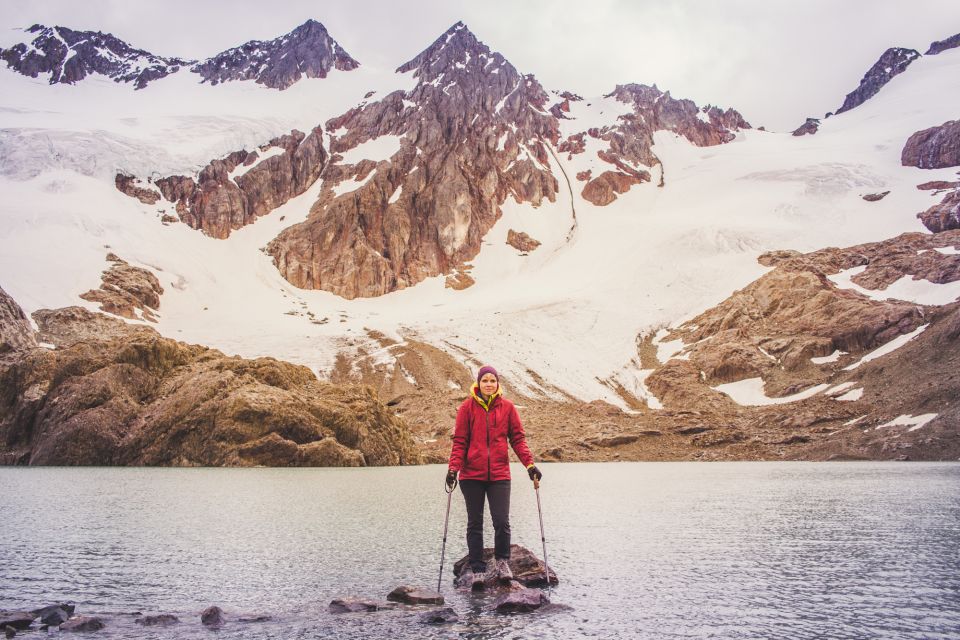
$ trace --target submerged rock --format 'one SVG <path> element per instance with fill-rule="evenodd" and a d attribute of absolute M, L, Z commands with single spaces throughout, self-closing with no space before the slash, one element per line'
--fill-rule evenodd
<path fill-rule="evenodd" d="M 217 627 L 222 626 L 226 621 L 225 615 L 222 609 L 217 606 L 210 606 L 201 613 L 201 623 L 206 626 Z"/>
<path fill-rule="evenodd" d="M 343 613 L 366 612 L 377 611 L 393 607 L 393 603 L 366 599 L 348 597 L 333 599 L 327 609 L 332 613 Z"/>
<path fill-rule="evenodd" d="M 8 639 L 13 638 L 16 634 L 16 629 L 13 627 L 8 625 L 3 627 L 5 636 Z"/>
<path fill-rule="evenodd" d="M 396 588 L 386 597 L 390 601 L 416 605 L 423 604 L 443 604 L 444 600 L 443 596 L 436 592 L 404 585 Z"/>
<path fill-rule="evenodd" d="M 450 607 L 445 607 L 445 608 L 433 610 L 420 615 L 419 618 L 420 622 L 424 624 L 443 624 L 457 622 L 459 618 L 456 612 Z"/>
<path fill-rule="evenodd" d="M 530 612 L 550 603 L 549 597 L 543 592 L 537 589 L 524 588 L 524 589 L 511 592 L 499 598 L 495 603 L 494 608 L 498 613 Z"/>
<path fill-rule="evenodd" d="M 79 616 L 70 619 L 59 626 L 60 631 L 77 632 L 88 632 L 97 631 L 103 629 L 106 625 L 100 618 L 93 616 Z"/>
<path fill-rule="evenodd" d="M 28 612 L 20 611 L 4 612 L 0 612 L 0 627 L 10 626 L 16 630 L 22 630 L 30 627 L 37 615 Z"/>
<path fill-rule="evenodd" d="M 137 618 L 133 621 L 137 624 L 145 626 L 168 626 L 179 623 L 180 621 L 175 615 L 169 614 L 161 614 L 154 616 L 150 615 Z"/>
<path fill-rule="evenodd" d="M 257 615 L 253 616 L 243 616 L 238 618 L 238 622 L 243 623 L 254 623 L 267 622 L 271 621 L 273 617 L 269 615 Z"/>

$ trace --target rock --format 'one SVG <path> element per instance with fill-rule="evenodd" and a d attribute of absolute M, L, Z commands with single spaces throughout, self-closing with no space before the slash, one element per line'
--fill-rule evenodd
<path fill-rule="evenodd" d="M 953 181 L 955 182 L 938 180 L 936 181 L 929 181 L 917 185 L 917 190 L 933 190 L 938 191 L 960 188 L 960 181 Z"/>
<path fill-rule="evenodd" d="M 196 179 L 185 176 L 170 176 L 158 179 L 154 183 L 167 201 L 175 203 L 177 213 L 182 221 L 191 227 L 215 238 L 224 239 L 233 231 L 249 224 L 307 190 L 320 175 L 327 163 L 327 153 L 323 146 L 322 129 L 316 126 L 308 135 L 295 129 L 288 134 L 273 139 L 251 152 L 245 150 L 235 151 L 220 159 L 213 160 L 200 171 Z M 231 172 L 244 167 L 251 167 L 234 179 L 230 177 Z M 279 154 L 263 159 L 259 155 L 277 151 L 282 150 Z"/>
<path fill-rule="evenodd" d="M 259 623 L 272 621 L 273 617 L 269 615 L 255 615 L 253 616 L 242 616 L 238 618 L 238 622 L 243 623 Z"/>
<path fill-rule="evenodd" d="M 960 46 L 960 34 L 956 34 L 946 39 L 939 41 L 933 41 L 924 55 L 936 55 L 950 49 Z"/>
<path fill-rule="evenodd" d="M 34 331 L 22 308 L 0 287 L 0 357 L 11 352 L 22 352 L 29 351 L 38 347 Z"/>
<path fill-rule="evenodd" d="M 549 597 L 543 592 L 538 589 L 525 588 L 521 590 L 511 592 L 497 599 L 494 605 L 495 610 L 499 613 L 521 613 L 530 612 L 550 603 Z"/>
<path fill-rule="evenodd" d="M 581 193 L 583 198 L 598 206 L 604 206 L 616 200 L 616 194 L 626 193 L 632 185 L 641 183 L 649 180 L 649 174 L 639 177 L 615 171 L 605 171 L 586 184 Z"/>
<path fill-rule="evenodd" d="M 450 288 L 456 290 L 463 290 L 475 284 L 475 280 L 465 271 L 459 271 L 447 277 L 445 281 L 445 288 Z"/>
<path fill-rule="evenodd" d="M 56 350 L 37 349 L 15 357 L 8 368 L 0 367 L 5 406 L 0 419 L 0 459 L 29 464 L 85 465 L 340 466 L 409 464 L 420 460 L 408 426 L 365 387 L 321 382 L 308 368 L 267 358 L 251 360 L 225 356 L 218 351 L 161 337 L 156 331 L 78 308 L 35 312 L 41 340 L 59 345 Z"/>
<path fill-rule="evenodd" d="M 252 80 L 267 87 L 285 90 L 305 76 L 309 78 L 325 78 L 332 69 L 347 71 L 355 69 L 360 65 L 328 33 L 325 27 L 317 21 L 310 19 L 289 33 L 268 42 L 250 41 L 238 47 L 230 49 L 191 67 L 191 71 L 200 75 L 204 81 L 214 85 L 231 80 Z"/>
<path fill-rule="evenodd" d="M 960 165 L 960 120 L 954 120 L 916 132 L 910 136 L 905 144 L 901 154 L 901 165 L 910 166 L 925 169 L 946 168 Z"/>
<path fill-rule="evenodd" d="M 122 173 L 118 173 L 115 177 L 115 185 L 118 190 L 127 195 L 138 199 L 142 204 L 153 205 L 162 197 L 158 191 L 140 186 L 140 181 L 134 176 Z"/>
<path fill-rule="evenodd" d="M 69 619 L 74 612 L 74 607 L 71 605 L 54 605 L 32 612 L 39 617 L 42 624 L 52 626 L 58 626 Z"/>
<path fill-rule="evenodd" d="M 876 94 L 890 80 L 904 71 L 914 61 L 920 57 L 920 53 L 912 49 L 898 48 L 890 48 L 884 52 L 878 60 L 866 73 L 862 79 L 858 88 L 847 95 L 843 104 L 835 113 L 839 114 L 848 111 L 858 106 Z"/>
<path fill-rule="evenodd" d="M 327 609 L 332 613 L 372 612 L 393 607 L 391 603 L 366 599 L 352 598 L 339 598 L 332 600 Z"/>
<path fill-rule="evenodd" d="M 100 289 L 87 291 L 79 296 L 83 299 L 100 303 L 102 311 L 130 319 L 145 319 L 156 323 L 157 317 L 151 312 L 159 310 L 160 298 L 164 291 L 157 277 L 146 269 L 132 266 L 111 252 L 106 259 L 113 265 L 102 274 L 102 283 Z"/>
<path fill-rule="evenodd" d="M 16 628 L 9 625 L 3 626 L 5 637 L 8 639 L 15 637 L 17 632 Z"/>
<path fill-rule="evenodd" d="M 543 562 L 529 550 L 522 546 L 515 544 L 511 544 L 511 554 L 509 565 L 514 577 L 514 582 L 521 586 L 535 586 L 546 585 Z M 454 564 L 454 576 L 458 578 L 461 574 L 468 561 L 468 556 L 464 556 Z M 485 548 L 484 553 L 485 562 L 491 562 L 494 557 L 494 548 Z M 551 566 L 550 568 L 550 584 L 554 585 L 559 584 L 559 579 Z M 503 587 L 497 580 L 489 579 L 487 583 L 488 588 Z"/>
<path fill-rule="evenodd" d="M 807 118 L 804 124 L 799 127 L 792 132 L 793 137 L 794 136 L 812 135 L 817 133 L 820 123 L 820 119 L 814 118 Z"/>
<path fill-rule="evenodd" d="M 219 627 L 226 623 L 226 618 L 222 609 L 217 606 L 210 606 L 201 613 L 201 621 L 203 625 L 211 627 Z"/>
<path fill-rule="evenodd" d="M 419 616 L 419 621 L 424 624 L 444 624 L 457 622 L 459 618 L 456 612 L 450 607 L 429 611 L 424 613 Z"/>
<path fill-rule="evenodd" d="M 99 617 L 89 616 L 79 616 L 70 619 L 59 626 L 60 631 L 75 632 L 91 632 L 103 629 L 106 625 Z"/>
<path fill-rule="evenodd" d="M 180 620 L 175 615 L 169 614 L 162 614 L 158 615 L 149 615 L 136 618 L 134 622 L 143 626 L 169 626 L 180 623 Z"/>
<path fill-rule="evenodd" d="M 388 594 L 387 599 L 389 601 L 415 605 L 428 604 L 444 604 L 444 597 L 439 593 L 424 589 L 404 585 L 396 588 Z"/>
<path fill-rule="evenodd" d="M 883 192 L 867 194 L 862 196 L 863 200 L 870 202 L 873 202 L 881 200 L 888 195 L 891 191 L 885 191 Z"/>
<path fill-rule="evenodd" d="M 916 215 L 928 229 L 935 233 L 956 229 L 960 229 L 960 190 L 954 190 L 945 195 L 941 202 Z"/>
<path fill-rule="evenodd" d="M 0 627 L 10 626 L 16 630 L 21 630 L 29 628 L 38 616 L 29 612 L 19 611 L 2 611 L 0 614 Z"/>
<path fill-rule="evenodd" d="M 508 232 L 506 243 L 511 246 L 522 252 L 529 252 L 534 250 L 542 244 L 524 232 L 517 232 L 511 228 Z"/>
<path fill-rule="evenodd" d="M 33 79 L 49 73 L 49 84 L 73 84 L 92 74 L 99 74 L 112 79 L 116 82 L 133 83 L 136 89 L 144 88 L 150 82 L 175 72 L 192 61 L 175 58 L 163 58 L 133 47 L 112 35 L 90 31 L 76 31 L 62 26 L 48 27 L 36 23 L 25 32 L 36 35 L 30 44 L 20 43 L 0 51 L 0 58 L 7 63 L 7 67 Z M 137 64 L 131 64 L 131 60 L 137 60 Z"/>

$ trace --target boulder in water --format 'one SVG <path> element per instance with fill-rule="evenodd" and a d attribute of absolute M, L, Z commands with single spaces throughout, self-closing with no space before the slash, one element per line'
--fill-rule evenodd
<path fill-rule="evenodd" d="M 512 544 L 510 548 L 511 554 L 509 564 L 514 580 L 527 587 L 546 586 L 547 582 L 545 575 L 543 562 L 531 551 L 520 545 Z M 465 556 L 454 564 L 454 577 L 459 577 L 467 565 L 469 557 Z M 484 553 L 484 559 L 488 564 L 494 561 L 494 548 L 485 548 Z M 488 589 L 499 586 L 499 581 L 491 576 L 485 580 L 485 585 Z M 559 579 L 551 567 L 549 573 L 549 584 L 554 585 L 559 584 Z M 459 584 L 456 578 L 454 583 Z"/>
<path fill-rule="evenodd" d="M 210 606 L 201 613 L 201 621 L 203 625 L 213 627 L 218 627 L 223 625 L 226 621 L 225 615 L 222 609 L 217 606 Z"/>
<path fill-rule="evenodd" d="M 443 604 L 444 600 L 443 596 L 436 592 L 404 585 L 396 588 L 386 597 L 390 601 L 414 605 L 427 604 Z"/>
<path fill-rule="evenodd" d="M 93 616 L 77 616 L 66 621 L 59 626 L 60 631 L 77 632 L 88 632 L 97 631 L 103 629 L 106 625 L 100 618 Z"/>
<path fill-rule="evenodd" d="M 391 603 L 359 598 L 339 598 L 332 600 L 327 609 L 332 613 L 343 613 L 366 612 L 376 611 L 387 608 L 393 608 Z"/>
<path fill-rule="evenodd" d="M 525 588 L 524 589 L 513 591 L 501 597 L 496 601 L 494 606 L 496 611 L 500 613 L 530 612 L 550 603 L 549 597 L 544 592 L 537 589 Z"/>
<path fill-rule="evenodd" d="M 168 626 L 179 623 L 180 621 L 175 615 L 169 614 L 161 614 L 159 615 L 150 615 L 139 617 L 134 620 L 135 623 L 145 626 Z"/>
<path fill-rule="evenodd" d="M 41 624 L 52 626 L 58 626 L 69 619 L 73 614 L 76 608 L 71 604 L 61 604 L 48 606 L 31 612 L 40 618 Z"/>
<path fill-rule="evenodd" d="M 0 613 L 0 627 L 10 626 L 16 630 L 21 630 L 29 628 L 37 616 L 29 612 L 19 611 L 5 611 Z"/>
<path fill-rule="evenodd" d="M 420 622 L 424 624 L 444 624 L 456 622 L 460 619 L 457 614 L 451 607 L 447 607 L 426 612 L 419 617 Z"/>

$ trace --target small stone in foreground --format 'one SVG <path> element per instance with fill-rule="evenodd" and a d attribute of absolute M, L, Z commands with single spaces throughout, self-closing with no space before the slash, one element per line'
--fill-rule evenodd
<path fill-rule="evenodd" d="M 550 603 L 548 596 L 540 590 L 527 588 L 525 589 L 511 592 L 497 600 L 495 604 L 496 611 L 500 613 L 525 612 L 530 612 Z"/>
<path fill-rule="evenodd" d="M 92 616 L 78 616 L 67 621 L 60 625 L 60 631 L 81 632 L 97 631 L 102 629 L 106 626 L 100 618 Z"/>
<path fill-rule="evenodd" d="M 459 618 L 456 612 L 450 607 L 446 607 L 444 608 L 426 612 L 419 617 L 420 622 L 426 624 L 443 624 L 457 622 Z"/>
<path fill-rule="evenodd" d="M 327 609 L 332 613 L 347 613 L 376 611 L 388 607 L 390 604 L 372 600 L 353 598 L 340 598 L 332 600 Z"/>
<path fill-rule="evenodd" d="M 217 627 L 223 625 L 226 621 L 223 610 L 217 606 L 210 606 L 201 613 L 201 623 L 206 626 Z"/>
<path fill-rule="evenodd" d="M 444 600 L 443 596 L 436 592 L 404 585 L 396 587 L 387 597 L 388 601 L 398 602 L 415 605 L 424 604 L 443 604 Z"/>
<path fill-rule="evenodd" d="M 21 611 L 5 611 L 0 613 L 0 627 L 10 626 L 16 630 L 21 630 L 29 628 L 36 616 L 30 613 Z"/>
<path fill-rule="evenodd" d="M 179 623 L 180 621 L 175 615 L 169 614 L 161 614 L 154 616 L 149 615 L 137 618 L 133 621 L 137 624 L 145 626 L 168 626 Z"/>

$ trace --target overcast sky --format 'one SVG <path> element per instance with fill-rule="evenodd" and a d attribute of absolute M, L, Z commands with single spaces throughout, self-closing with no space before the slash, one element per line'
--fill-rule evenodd
<path fill-rule="evenodd" d="M 111 32 L 133 45 L 159 55 L 203 58 L 251 39 L 270 39 L 287 32 L 310 17 L 320 21 L 351 55 L 367 66 L 393 69 L 417 54 L 457 20 L 463 20 L 478 38 L 510 60 L 521 72 L 534 74 L 547 89 L 567 89 L 588 97 L 609 92 L 620 82 L 654 83 L 676 96 L 738 109 L 754 125 L 780 130 L 796 128 L 805 118 L 836 109 L 886 47 L 901 46 L 925 51 L 930 42 L 960 33 L 960 1 L 956 0 L 655 0 L 595 0 L 577 2 L 562 0 L 353 0 L 170 0 L 143 2 L 133 0 L 1 0 L 2 42 L 10 44 L 10 28 L 37 23 Z"/>

